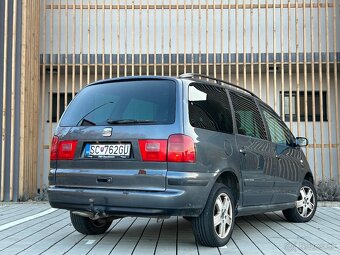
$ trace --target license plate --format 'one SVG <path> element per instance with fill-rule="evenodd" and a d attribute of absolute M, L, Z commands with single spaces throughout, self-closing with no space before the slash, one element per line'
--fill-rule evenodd
<path fill-rule="evenodd" d="M 131 145 L 129 144 L 87 144 L 85 148 L 85 157 L 94 158 L 92 157 L 99 158 L 117 158 L 115 157 L 124 158 L 129 158 Z"/>

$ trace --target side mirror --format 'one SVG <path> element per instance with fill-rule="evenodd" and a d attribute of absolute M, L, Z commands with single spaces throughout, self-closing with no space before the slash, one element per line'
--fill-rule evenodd
<path fill-rule="evenodd" d="M 304 137 L 296 137 L 295 145 L 301 147 L 306 147 L 308 144 L 308 139 Z"/>

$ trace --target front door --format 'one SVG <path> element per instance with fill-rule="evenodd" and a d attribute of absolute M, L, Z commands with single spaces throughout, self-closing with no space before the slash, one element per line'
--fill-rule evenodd
<path fill-rule="evenodd" d="M 273 203 L 284 203 L 296 201 L 299 189 L 301 184 L 300 181 L 302 178 L 303 169 L 302 152 L 299 147 L 294 147 L 293 142 L 294 138 L 290 131 L 280 118 L 279 118 L 275 112 L 265 105 L 260 105 L 270 134 L 270 138 L 275 149 L 275 155 L 278 167 L 274 173 L 275 179 Z"/>

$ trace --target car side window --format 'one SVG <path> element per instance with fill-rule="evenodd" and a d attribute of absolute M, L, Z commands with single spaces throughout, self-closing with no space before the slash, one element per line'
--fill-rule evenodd
<path fill-rule="evenodd" d="M 264 124 L 261 117 L 260 113 L 254 100 L 246 96 L 240 95 L 230 90 L 230 94 L 235 114 L 236 123 L 238 134 L 249 136 L 262 139 L 267 139 L 266 130 L 265 132 Z"/>
<path fill-rule="evenodd" d="M 266 107 L 262 105 L 261 104 L 261 108 L 263 112 L 264 118 L 267 124 L 270 133 L 271 141 L 278 144 L 290 145 L 292 140 L 292 135 L 290 131 L 277 115 L 271 110 Z"/>
<path fill-rule="evenodd" d="M 233 133 L 233 123 L 231 111 L 227 93 L 226 93 L 225 89 L 215 86 L 207 84 L 199 83 L 192 83 L 189 87 L 189 116 L 190 124 L 194 127 L 215 131 L 227 133 Z"/>

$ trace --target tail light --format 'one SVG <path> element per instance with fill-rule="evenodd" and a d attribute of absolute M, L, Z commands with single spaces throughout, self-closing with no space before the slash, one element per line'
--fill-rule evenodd
<path fill-rule="evenodd" d="M 177 134 L 169 136 L 168 140 L 139 140 L 139 144 L 141 155 L 143 161 L 174 162 L 185 162 L 192 163 L 196 161 L 196 154 L 194 142 L 191 137 L 180 134 Z"/>
<path fill-rule="evenodd" d="M 77 140 L 67 140 L 59 141 L 59 138 L 56 136 L 54 136 L 52 140 L 50 156 L 50 160 L 70 160 L 74 159 L 74 156 L 77 144 Z"/>
<path fill-rule="evenodd" d="M 144 161 L 155 161 L 162 162 L 166 161 L 167 141 L 168 140 L 139 140 L 139 145 L 141 153 L 142 159 Z"/>
<path fill-rule="evenodd" d="M 180 134 L 177 134 L 169 136 L 168 143 L 168 161 L 171 162 L 185 162 L 192 163 L 196 161 L 196 154 L 194 142 L 192 138 L 191 137 Z"/>

